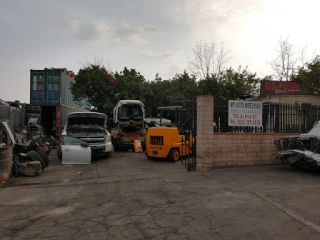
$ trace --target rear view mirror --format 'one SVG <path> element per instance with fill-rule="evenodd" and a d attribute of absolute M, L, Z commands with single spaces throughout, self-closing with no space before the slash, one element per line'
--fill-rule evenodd
<path fill-rule="evenodd" d="M 89 144 L 87 142 L 83 142 L 79 145 L 85 148 L 89 147 Z"/>

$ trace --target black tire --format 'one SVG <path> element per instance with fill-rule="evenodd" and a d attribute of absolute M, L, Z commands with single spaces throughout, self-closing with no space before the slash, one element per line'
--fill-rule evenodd
<path fill-rule="evenodd" d="M 32 150 L 33 151 L 31 151 L 25 154 L 33 161 L 38 161 L 41 163 L 41 167 L 43 171 L 45 169 L 45 165 L 44 161 L 39 155 L 37 152 Z"/>
<path fill-rule="evenodd" d="M 49 164 L 49 160 L 48 156 L 44 150 L 41 146 L 38 146 L 36 149 L 36 151 L 43 160 L 45 164 L 45 166 L 48 166 Z"/>
<path fill-rule="evenodd" d="M 46 153 L 49 157 L 49 155 L 51 151 L 51 150 L 48 146 L 48 150 L 46 150 Z"/>
<path fill-rule="evenodd" d="M 120 151 L 120 146 L 116 143 L 113 144 L 114 148 L 114 151 Z"/>
<path fill-rule="evenodd" d="M 62 152 L 61 145 L 60 143 L 57 147 L 57 155 L 59 160 L 62 161 Z"/>
<path fill-rule="evenodd" d="M 179 161 L 180 157 L 180 154 L 178 149 L 172 149 L 169 154 L 168 157 L 169 160 L 173 162 L 175 162 Z"/>
<path fill-rule="evenodd" d="M 45 151 L 48 156 L 51 150 L 49 147 L 50 146 L 46 146 L 48 145 L 41 143 L 43 144 L 39 144 L 40 147 Z"/>
<path fill-rule="evenodd" d="M 148 154 L 146 150 L 145 152 L 146 158 L 150 160 L 152 159 Z"/>

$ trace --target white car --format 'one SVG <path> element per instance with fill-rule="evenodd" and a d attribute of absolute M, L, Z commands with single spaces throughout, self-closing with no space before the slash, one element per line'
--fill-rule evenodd
<path fill-rule="evenodd" d="M 65 124 L 63 128 L 61 139 L 61 144 L 58 149 L 58 156 L 60 160 L 70 162 L 70 161 L 64 158 L 67 156 L 74 159 L 74 164 L 77 160 L 77 157 L 82 155 L 86 157 L 90 151 L 90 157 L 105 156 L 109 159 L 113 153 L 113 147 L 111 139 L 111 135 L 107 129 L 107 115 L 101 113 L 91 112 L 75 112 L 67 115 L 67 119 Z"/>

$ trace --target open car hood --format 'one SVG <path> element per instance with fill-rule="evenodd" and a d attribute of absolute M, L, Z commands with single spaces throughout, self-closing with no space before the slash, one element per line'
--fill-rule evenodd
<path fill-rule="evenodd" d="M 103 127 L 106 125 L 107 121 L 107 115 L 103 114 L 95 113 L 78 113 L 74 114 L 74 113 L 68 115 L 68 124 L 69 126 L 74 125 L 99 125 Z"/>

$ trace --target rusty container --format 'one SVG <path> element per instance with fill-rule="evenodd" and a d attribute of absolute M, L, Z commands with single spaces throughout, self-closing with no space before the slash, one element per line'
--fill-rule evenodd
<path fill-rule="evenodd" d="M 6 146 L 4 147 L 0 147 L 0 182 L 8 180 L 11 174 L 12 170 L 12 147 L 10 146 Z"/>

